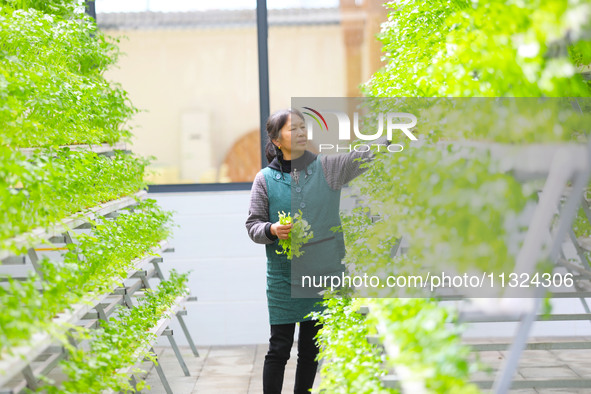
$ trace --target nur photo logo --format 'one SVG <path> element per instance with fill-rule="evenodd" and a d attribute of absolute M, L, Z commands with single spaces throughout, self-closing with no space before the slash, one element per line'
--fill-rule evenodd
<path fill-rule="evenodd" d="M 307 116 L 306 125 L 308 139 L 312 141 L 314 134 L 314 130 L 316 127 L 323 132 L 329 132 L 328 124 L 324 115 L 332 115 L 337 122 L 337 133 L 339 141 L 350 141 L 352 135 L 351 130 L 356 138 L 363 141 L 375 141 L 384 135 L 384 122 L 387 140 L 392 142 L 395 135 L 401 132 L 412 141 L 418 140 L 411 130 L 417 123 L 417 117 L 411 113 L 399 112 L 378 113 L 374 116 L 377 121 L 377 131 L 368 133 L 369 130 L 360 131 L 360 116 L 358 112 L 353 112 L 353 121 L 352 123 L 349 116 L 345 111 L 324 110 L 321 112 L 310 107 L 304 107 L 302 113 Z M 320 152 L 333 150 L 337 152 L 350 151 L 354 150 L 360 152 L 368 151 L 372 145 L 377 146 L 379 151 L 384 146 L 388 152 L 396 153 L 404 149 L 402 145 L 393 143 L 389 145 L 383 144 L 354 144 L 343 145 L 339 143 L 335 144 L 320 143 L 319 148 Z"/>
<path fill-rule="evenodd" d="M 322 125 L 319 120 L 318 117 L 321 119 L 324 125 L 326 131 L 328 131 L 328 126 L 326 121 L 324 117 L 317 111 L 309 107 L 302 107 L 314 113 L 315 115 L 305 111 L 302 111 L 302 113 L 309 116 L 316 121 L 320 128 L 322 129 Z M 310 137 L 311 127 L 308 127 L 308 135 L 310 139 Z"/>

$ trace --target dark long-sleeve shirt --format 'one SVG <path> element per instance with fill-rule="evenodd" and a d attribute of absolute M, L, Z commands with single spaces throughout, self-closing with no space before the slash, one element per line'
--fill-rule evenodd
<path fill-rule="evenodd" d="M 277 238 L 271 234 L 270 229 L 272 224 L 269 220 L 269 206 L 266 182 L 263 173 L 259 172 L 256 176 L 252 186 L 249 213 L 246 223 L 246 227 L 249 235 L 254 242 L 262 244 L 272 244 Z M 373 159 L 373 154 L 371 151 L 359 152 L 353 150 L 350 153 L 326 156 L 322 155 L 320 158 L 325 178 L 328 184 L 332 189 L 336 190 L 340 189 L 356 177 L 363 173 L 366 169 L 360 168 L 361 162 Z M 305 152 L 303 159 L 293 163 L 280 162 L 276 158 L 269 166 L 279 166 L 281 163 L 281 170 L 285 172 L 289 172 L 293 175 L 294 171 L 305 171 L 306 162 L 318 159 L 310 152 Z M 374 144 L 388 144 L 387 139 L 383 138 L 374 142 Z"/>

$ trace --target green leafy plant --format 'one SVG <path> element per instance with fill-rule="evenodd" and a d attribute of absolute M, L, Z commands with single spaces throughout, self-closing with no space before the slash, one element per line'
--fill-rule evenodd
<path fill-rule="evenodd" d="M 287 239 L 279 239 L 278 243 L 282 250 L 280 251 L 276 251 L 277 254 L 286 254 L 290 260 L 292 255 L 291 252 L 291 232 Z M 279 223 L 282 225 L 287 225 L 292 224 L 291 212 L 287 214 L 283 211 L 278 213 L 279 215 Z"/>
<path fill-rule="evenodd" d="M 7 6 L 16 9 L 21 9 L 26 10 L 31 9 L 38 10 L 46 14 L 68 17 L 82 12 L 82 6 L 80 2 L 69 0 L 0 0 L 0 6 Z"/>
<path fill-rule="evenodd" d="M 420 122 L 415 130 L 422 140 L 413 147 L 404 143 L 404 151 L 398 154 L 376 154 L 369 170 L 352 183 L 362 205 L 343 218 L 343 230 L 347 246 L 346 264 L 354 271 L 373 275 L 417 273 L 426 266 L 451 266 L 462 272 L 472 269 L 506 270 L 512 268 L 527 225 L 528 212 L 539 184 L 520 184 L 486 149 L 470 149 L 470 142 L 515 144 L 563 141 L 576 142 L 586 141 L 589 135 L 589 106 L 590 86 L 578 71 L 590 65 L 591 2 L 587 1 L 545 1 L 400 0 L 387 3 L 389 14 L 380 36 L 387 65 L 374 74 L 362 88 L 364 95 L 384 100 L 368 100 L 371 112 L 388 112 L 393 108 L 419 115 Z M 461 326 L 457 325 L 454 312 L 429 299 L 396 298 L 396 292 L 380 291 L 381 299 L 364 299 L 371 311 L 360 330 L 364 333 L 380 325 L 383 339 L 399 350 L 382 360 L 390 367 L 402 366 L 423 381 L 427 391 L 436 393 L 477 392 L 477 388 L 467 383 L 470 375 L 480 365 L 468 362 L 468 349 L 460 344 Z M 374 380 L 352 390 L 358 376 L 354 349 L 365 346 L 363 339 L 349 335 L 348 325 L 359 326 L 359 317 L 336 305 L 343 300 L 329 298 L 323 303 L 327 307 L 321 339 L 326 357 L 322 370 L 329 373 L 324 381 L 328 392 L 378 392 L 380 385 Z M 392 251 L 400 246 L 400 236 L 410 243 L 406 254 L 394 256 Z M 576 225 L 577 234 L 586 234 L 587 224 L 580 213 Z M 532 97 L 532 100 L 476 99 L 478 97 Z M 544 100 L 537 97 L 574 97 L 578 99 Z M 571 110 L 580 106 L 583 115 Z M 374 379 L 380 369 L 373 369 Z M 449 97 L 471 97 L 464 100 Z"/>
<path fill-rule="evenodd" d="M 121 140 L 128 140 L 132 133 L 123 126 L 137 110 L 129 101 L 127 94 L 120 86 L 107 81 L 103 75 L 104 71 L 118 59 L 117 41 L 107 37 L 97 27 L 93 19 L 81 12 L 78 2 L 72 0 L 56 1 L 0 1 L 0 103 L 0 144 L 14 147 L 51 146 L 86 143 L 95 144 L 106 142 L 112 144 Z"/>
<path fill-rule="evenodd" d="M 28 158 L 18 152 L 0 148 L 0 224 L 0 249 L 13 249 L 13 252 L 23 252 L 12 247 L 12 237 L 38 227 L 51 227 L 67 216 L 83 211 L 87 208 L 137 192 L 145 187 L 143 176 L 148 161 L 143 158 L 118 152 L 111 158 L 90 152 L 77 152 L 64 148 L 48 153 L 41 152 Z"/>
<path fill-rule="evenodd" d="M 587 260 L 587 264 L 591 264 L 591 251 L 588 250 L 591 243 L 590 238 L 591 240 L 591 221 L 586 215 L 582 208 L 580 208 L 573 225 L 573 230 L 576 237 L 581 241 L 585 239 L 588 245 L 586 249 L 583 249 L 584 255 Z"/>
<path fill-rule="evenodd" d="M 469 348 L 461 343 L 461 326 L 454 324 L 456 318 L 453 311 L 439 305 L 437 301 L 421 298 L 391 298 L 389 299 L 375 299 L 370 302 L 369 324 L 375 327 L 382 326 L 381 339 L 386 341 L 397 350 L 395 354 L 390 354 L 387 363 L 393 367 L 402 366 L 411 375 L 408 379 L 423 381 L 425 388 L 434 393 L 449 393 L 453 392 L 470 393 L 476 393 L 480 392 L 475 385 L 468 383 L 470 375 L 482 367 L 477 363 L 468 363 Z"/>
<path fill-rule="evenodd" d="M 432 1 L 406 0 L 389 2 L 390 13 L 379 37 L 387 63 L 384 69 L 374 74 L 364 88 L 365 95 L 376 97 L 495 97 L 502 96 L 525 97 L 553 96 L 566 97 L 589 97 L 589 83 L 576 73 L 577 67 L 589 59 L 589 14 L 591 5 L 588 1 L 572 2 L 562 0 L 541 2 L 497 0 L 484 2 L 465 0 L 442 0 Z"/>
<path fill-rule="evenodd" d="M 152 247 L 169 236 L 171 228 L 170 220 L 171 214 L 160 209 L 153 200 L 147 200 L 136 207 L 133 212 L 121 215 L 115 219 L 96 222 L 96 227 L 88 234 L 81 233 L 76 238 L 76 244 L 70 244 L 63 257 L 52 260 L 46 257 L 40 261 L 43 278 L 33 273 L 27 280 L 19 281 L 10 279 L 8 288 L 0 288 L 0 353 L 9 352 L 11 348 L 26 343 L 34 333 L 46 330 L 53 332 L 53 317 L 90 296 L 98 296 L 112 290 L 122 279 L 127 277 L 127 271 L 133 268 L 134 260 L 149 253 Z M 38 290 L 39 282 L 42 292 Z"/>
<path fill-rule="evenodd" d="M 411 240 L 409 253 L 431 267 L 454 267 L 463 272 L 476 268 L 485 271 L 501 271 L 512 268 L 524 230 L 518 224 L 529 201 L 535 197 L 534 190 L 523 186 L 510 174 L 502 172 L 495 161 L 477 150 L 451 146 L 447 149 L 429 146 L 407 148 L 404 155 L 381 155 L 372 165 L 368 172 L 356 181 L 355 185 L 366 200 L 368 209 L 384 218 L 370 226 L 353 230 L 358 240 L 352 247 L 351 258 L 364 268 L 373 261 L 377 266 L 386 267 L 390 266 L 391 256 L 383 251 L 380 245 L 391 245 L 394 237 L 404 235 Z M 368 259 L 362 254 L 357 252 L 359 248 L 374 250 L 377 259 Z M 390 182 L 384 182 L 384 174 L 388 174 Z M 428 172 L 430 178 L 421 177 Z"/>
<path fill-rule="evenodd" d="M 108 37 L 98 29 L 95 21 L 84 13 L 82 3 L 77 0 L 0 0 L 0 250 L 20 255 L 39 240 L 27 233 L 34 229 L 54 227 L 67 217 L 71 217 L 109 201 L 134 194 L 145 187 L 144 172 L 149 160 L 119 150 L 107 155 L 99 155 L 90 151 L 73 151 L 63 145 L 116 143 L 130 140 L 131 134 L 126 123 L 137 110 L 130 102 L 127 93 L 118 85 L 105 80 L 104 73 L 118 59 L 117 39 Z M 42 333 L 59 342 L 66 348 L 69 357 L 61 365 L 67 379 L 61 384 L 50 382 L 39 390 L 51 393 L 98 393 L 108 389 L 119 391 L 131 390 L 125 370 L 148 354 L 149 345 L 154 339 L 153 326 L 167 315 L 176 298 L 186 293 L 187 274 L 171 273 L 170 280 L 162 282 L 156 291 L 148 290 L 137 306 L 131 309 L 120 308 L 113 319 L 96 330 L 89 330 L 56 320 L 56 316 L 87 304 L 98 297 L 112 292 L 136 268 L 137 259 L 151 256 L 154 247 L 171 235 L 171 213 L 161 210 L 153 200 L 142 201 L 113 219 L 101 218 L 90 221 L 93 228 L 89 233 L 70 233 L 74 239 L 59 256 L 43 257 L 39 260 L 40 272 L 18 279 L 6 276 L 6 286 L 0 287 L 0 358 L 10 356 L 18 346 L 32 346 L 31 339 Z M 78 341 L 88 342 L 88 346 L 72 347 L 67 334 L 71 329 Z M 27 235 L 28 246 L 22 246 L 15 238 Z M 28 156 L 22 148 L 36 147 Z"/>
<path fill-rule="evenodd" d="M 398 391 L 382 387 L 380 377 L 388 373 L 381 350 L 378 346 L 370 344 L 367 340 L 368 335 L 375 333 L 364 317 L 357 312 L 359 304 L 347 297 L 340 297 L 324 300 L 325 310 L 314 314 L 314 319 L 318 320 L 322 327 L 318 334 L 317 340 L 321 350 L 318 357 L 322 362 L 320 373 L 321 377 L 319 388 L 320 392 L 348 394 L 374 394 L 397 393 Z"/>
<path fill-rule="evenodd" d="M 67 379 L 58 386 L 53 384 L 42 388 L 45 392 L 66 394 L 83 393 L 101 393 L 105 390 L 122 391 L 135 390 L 129 383 L 129 377 L 125 370 L 131 367 L 149 355 L 150 344 L 156 339 L 154 333 L 150 331 L 165 316 L 172 317 L 168 312 L 178 297 L 186 294 L 187 274 L 179 274 L 173 270 L 169 279 L 160 283 L 157 289 L 153 290 L 147 289 L 144 297 L 139 299 L 136 307 L 131 308 L 119 307 L 114 317 L 110 318 L 108 322 L 102 321 L 100 329 L 90 332 L 84 332 L 76 334 L 78 341 L 89 340 L 89 349 L 85 350 L 81 347 L 68 346 L 68 359 L 59 363 Z M 145 383 L 141 381 L 135 389 L 140 390 L 144 388 Z"/>
<path fill-rule="evenodd" d="M 591 237 L 591 221 L 587 217 L 583 209 L 584 208 L 580 208 L 574 222 L 573 229 L 574 232 L 577 237 Z"/>
<path fill-rule="evenodd" d="M 294 217 L 293 221 L 290 213 L 286 214 L 283 211 L 279 213 L 279 221 L 281 225 L 293 224 L 287 240 L 279 239 L 279 246 L 283 249 L 280 251 L 276 251 L 277 254 L 285 254 L 290 261 L 293 256 L 299 257 L 305 253 L 301 250 L 302 246 L 306 244 L 309 240 L 313 238 L 313 232 L 309 230 L 311 227 L 307 221 L 303 219 L 301 209 Z"/>

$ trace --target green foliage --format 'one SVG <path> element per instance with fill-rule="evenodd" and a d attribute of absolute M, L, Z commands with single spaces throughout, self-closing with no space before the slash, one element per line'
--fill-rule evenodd
<path fill-rule="evenodd" d="M 98 204 L 134 193 L 145 187 L 143 176 L 148 160 L 118 152 L 111 158 L 90 152 L 77 152 L 64 148 L 50 152 L 41 152 L 28 159 L 19 152 L 0 147 L 0 249 L 8 249 L 12 246 L 10 238 L 39 226 L 46 227 L 56 224 L 62 218 Z"/>
<path fill-rule="evenodd" d="M 573 230 L 577 238 L 582 239 L 586 239 L 587 244 L 591 244 L 589 240 L 591 237 L 591 218 L 587 217 L 583 209 L 581 208 L 578 213 L 575 219 L 573 226 Z M 587 246 L 587 249 L 583 249 L 584 256 L 587 260 L 587 264 L 591 264 L 591 251 L 588 250 L 589 246 Z M 589 204 L 586 200 L 584 203 Z"/>
<path fill-rule="evenodd" d="M 170 222 L 171 214 L 160 209 L 152 199 L 143 202 L 132 212 L 121 215 L 115 219 L 98 222 L 90 234 L 79 234 L 75 244 L 71 244 L 62 259 L 51 260 L 46 257 L 41 261 L 43 280 L 37 275 L 32 274 L 28 279 L 23 281 L 9 280 L 9 288 L 0 288 L 0 353 L 26 342 L 36 332 L 47 330 L 52 331 L 54 317 L 90 295 L 96 296 L 111 291 L 122 279 L 127 277 L 127 271 L 131 269 L 133 260 L 146 254 L 160 241 L 167 238 L 171 233 Z"/>
<path fill-rule="evenodd" d="M 382 154 L 371 164 L 368 172 L 354 182 L 373 215 L 379 214 L 383 219 L 370 226 L 351 228 L 357 240 L 353 245 L 349 244 L 348 260 L 370 273 L 390 270 L 392 258 L 388 252 L 397 236 L 404 235 L 411 240 L 408 254 L 425 266 L 439 269 L 449 267 L 455 268 L 460 272 L 468 272 L 474 269 L 491 272 L 512 269 L 522 235 L 518 223 L 529 199 L 535 197 L 531 190 L 527 189 L 510 175 L 500 171 L 496 162 L 478 150 L 449 146 L 447 150 L 426 146 L 406 148 L 403 155 Z"/>
<path fill-rule="evenodd" d="M 318 313 L 314 316 L 323 326 L 318 335 L 318 342 L 321 348 L 318 358 L 323 361 L 320 373 L 321 377 L 319 391 L 338 394 L 378 394 L 395 393 L 398 391 L 382 388 L 379 376 L 387 375 L 387 371 L 382 364 L 383 360 L 380 349 L 375 345 L 368 344 L 367 337 L 372 332 L 364 317 L 356 312 L 359 307 L 348 298 L 332 298 L 324 301 L 326 308 L 322 313 Z"/>
<path fill-rule="evenodd" d="M 502 0 L 485 1 L 467 0 L 438 0 L 434 1 L 401 0 L 388 3 L 390 10 L 388 22 L 384 24 L 380 38 L 387 63 L 384 69 L 376 73 L 364 87 L 365 94 L 374 97 L 494 97 L 503 96 L 526 97 L 547 96 L 578 97 L 590 95 L 589 85 L 577 72 L 577 66 L 588 64 L 591 23 L 591 3 L 586 0 L 577 1 L 559 0 L 551 1 L 529 0 L 522 1 Z"/>
<path fill-rule="evenodd" d="M 128 382 L 129 377 L 123 369 L 131 367 L 149 354 L 150 345 L 155 339 L 154 333 L 150 331 L 166 314 L 173 305 L 176 298 L 186 294 L 187 274 L 177 274 L 173 269 L 169 280 L 161 282 L 156 290 L 146 290 L 145 297 L 139 299 L 138 306 L 131 308 L 119 307 L 116 317 L 110 318 L 108 322 L 101 322 L 101 328 L 90 333 L 86 332 L 78 335 L 78 339 L 88 339 L 90 343 L 90 350 L 72 347 L 68 347 L 68 359 L 59 363 L 68 379 L 61 383 L 61 387 L 53 386 L 43 387 L 44 392 L 65 394 L 84 393 L 101 393 L 108 389 L 125 392 L 133 389 Z M 138 390 L 142 389 L 141 385 Z"/>
<path fill-rule="evenodd" d="M 574 64 L 579 67 L 582 66 L 589 66 L 591 63 L 591 41 L 579 41 L 569 48 L 569 53 L 572 59 Z"/>
<path fill-rule="evenodd" d="M 461 142 L 438 146 L 425 143 L 405 147 L 403 154 L 377 154 L 365 173 L 354 181 L 354 190 L 362 205 L 343 218 L 343 229 L 347 245 L 346 263 L 353 273 L 380 276 L 384 282 L 387 275 L 419 275 L 429 272 L 497 272 L 511 270 L 524 235 L 523 223 L 527 223 L 529 203 L 535 198 L 535 188 L 520 183 L 486 150 L 474 148 Z M 409 370 L 410 380 L 417 378 L 424 381 L 429 392 L 441 393 L 456 392 L 477 392 L 477 388 L 467 383 L 470 375 L 479 364 L 468 362 L 468 350 L 462 347 L 459 328 L 453 324 L 455 317 L 451 312 L 434 301 L 422 299 L 394 298 L 399 297 L 425 296 L 408 287 L 369 289 L 364 296 L 393 297 L 387 299 L 363 300 L 372 306 L 368 325 L 381 326 L 382 337 L 399 349 L 385 361 L 391 366 L 400 366 Z M 402 235 L 409 241 L 409 249 L 401 256 L 393 256 L 392 249 L 399 242 Z M 338 346 L 357 346 L 357 342 L 343 341 Z M 371 220 L 377 215 L 379 220 Z"/>
<path fill-rule="evenodd" d="M 453 312 L 428 299 L 412 299 L 393 298 L 371 300 L 370 306 L 369 323 L 375 326 L 381 326 L 381 337 L 384 343 L 388 343 L 396 350 L 395 354 L 389 354 L 388 363 L 393 367 L 404 367 L 408 374 L 407 379 L 422 381 L 429 392 L 440 393 L 479 393 L 478 388 L 467 382 L 471 373 L 475 372 L 479 367 L 478 363 L 471 363 L 467 361 L 470 349 L 461 343 L 460 329 L 458 325 L 449 326 L 455 319 Z"/>
<path fill-rule="evenodd" d="M 112 200 L 135 193 L 146 186 L 143 177 L 148 160 L 116 150 L 111 157 L 88 152 L 72 151 L 63 145 L 114 143 L 129 140 L 131 133 L 124 125 L 137 110 L 129 101 L 127 94 L 121 87 L 106 80 L 102 74 L 118 59 L 117 40 L 104 35 L 84 12 L 79 0 L 0 0 L 0 249 L 17 254 L 25 252 L 24 247 L 16 247 L 15 238 L 37 228 L 51 228 L 67 217 Z M 29 346 L 32 336 L 43 333 L 64 345 L 68 354 L 61 367 L 67 379 L 60 386 L 51 381 L 39 390 L 50 393 L 99 393 L 106 390 L 127 391 L 131 389 L 124 371 L 148 354 L 149 344 L 155 339 L 150 329 L 165 316 L 177 297 L 186 293 L 187 274 L 179 275 L 173 271 L 169 280 L 162 282 L 156 291 L 148 290 L 135 309 L 120 309 L 112 320 L 93 331 L 55 321 L 55 317 L 112 291 L 133 271 L 137 259 L 148 256 L 156 245 L 171 234 L 171 213 L 163 211 L 151 200 L 147 200 L 111 219 L 102 218 L 91 222 L 94 226 L 90 233 L 71 234 L 74 240 L 59 257 L 41 257 L 39 274 L 31 273 L 28 278 L 7 278 L 7 285 L 0 288 L 0 355 L 11 355 L 17 346 Z M 72 347 L 67 337 L 70 329 L 78 341 L 89 342 L 89 346 Z M 39 147 L 28 157 L 21 148 Z M 40 241 L 28 235 L 31 246 Z"/>
<path fill-rule="evenodd" d="M 7 6 L 14 9 L 21 9 L 25 10 L 32 9 L 37 10 L 50 15 L 58 15 L 64 17 L 70 17 L 83 11 L 83 8 L 80 1 L 74 0 L 0 0 L 0 6 Z"/>
<path fill-rule="evenodd" d="M 278 244 L 282 249 L 281 251 L 276 251 L 277 254 L 284 254 L 288 256 L 288 259 L 291 259 L 292 255 L 291 248 L 291 231 L 287 239 L 279 239 Z M 279 223 L 282 225 L 287 225 L 292 224 L 291 212 L 287 214 L 283 211 L 278 213 L 279 217 Z"/>
<path fill-rule="evenodd" d="M 459 272 L 507 270 L 512 268 L 528 222 L 530 204 L 539 184 L 518 184 L 501 161 L 494 160 L 484 143 L 582 142 L 588 139 L 589 106 L 590 86 L 578 72 L 591 63 L 591 4 L 589 0 L 524 1 L 504 0 L 483 1 L 471 0 L 396 0 L 388 3 L 389 17 L 379 37 L 387 64 L 363 86 L 364 95 L 375 98 L 406 98 L 370 101 L 370 112 L 411 112 L 421 120 L 413 130 L 423 140 L 411 146 L 405 143 L 401 154 L 377 154 L 368 171 L 354 182 L 358 196 L 364 196 L 362 206 L 343 218 L 343 230 L 347 245 L 346 263 L 353 273 L 363 272 L 369 275 L 418 274 L 425 267 L 451 267 Z M 455 322 L 455 314 L 430 299 L 392 298 L 365 300 L 372 309 L 363 329 L 379 325 L 383 340 L 396 350 L 385 361 L 391 367 L 403 367 L 410 375 L 423 381 L 429 393 L 473 393 L 479 390 L 466 382 L 479 363 L 468 363 L 468 349 L 461 345 L 460 328 Z M 352 352 L 356 347 L 366 345 L 362 339 L 337 334 L 337 329 L 324 333 L 327 354 Z M 327 380 L 334 387 L 349 387 L 356 376 L 344 377 L 352 359 L 333 356 L 322 369 L 340 372 Z M 357 324 L 360 318 L 334 306 L 342 300 L 325 300 L 329 312 L 324 322 L 330 328 Z M 415 99 L 428 97 L 533 97 L 531 101 L 469 99 Z M 402 236 L 410 241 L 407 254 L 395 257 L 392 252 Z M 578 235 L 587 234 L 588 224 L 580 213 L 575 227 Z M 570 100 L 539 100 L 538 97 L 577 97 L 577 102 Z M 572 111 L 571 105 L 582 108 L 582 116 Z M 395 295 L 381 292 L 382 297 Z"/>
<path fill-rule="evenodd" d="M 573 225 L 573 231 L 577 237 L 591 237 L 591 219 L 586 216 L 584 211 L 582 207 L 581 207 L 578 212 Z"/>
<path fill-rule="evenodd" d="M 8 4 L 21 6 L 25 9 L 15 9 L 9 6 L 0 7 L 0 103 L 0 144 L 15 147 L 50 146 L 87 143 L 96 144 L 106 142 L 112 144 L 123 139 L 128 140 L 131 134 L 123 128 L 124 123 L 137 111 L 129 102 L 127 95 L 118 85 L 108 82 L 101 74 L 118 59 L 118 50 L 113 39 L 106 37 L 97 27 L 95 22 L 85 14 L 72 12 L 74 1 L 30 2 L 9 1 Z M 53 10 L 53 14 L 44 13 Z"/>
<path fill-rule="evenodd" d="M 290 213 L 286 214 L 283 211 L 279 213 L 279 221 L 281 225 L 293 224 L 293 225 L 287 239 L 279 239 L 279 246 L 283 249 L 280 251 L 276 251 L 277 254 L 286 254 L 288 259 L 291 260 L 293 255 L 297 257 L 303 256 L 304 251 L 300 250 L 303 245 L 313 238 L 313 232 L 309 230 L 311 227 L 307 221 L 303 219 L 301 210 L 299 210 L 292 220 Z"/>

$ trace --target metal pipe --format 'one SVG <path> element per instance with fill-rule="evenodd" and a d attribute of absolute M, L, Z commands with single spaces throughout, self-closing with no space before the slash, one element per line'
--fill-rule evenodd
<path fill-rule="evenodd" d="M 267 135 L 266 132 L 266 122 L 270 112 L 269 87 L 268 58 L 268 34 L 267 5 L 266 0 L 257 0 L 257 8 L 256 12 L 257 18 L 258 61 L 259 75 L 259 99 L 260 121 L 260 146 L 261 168 L 267 167 L 268 162 L 265 155 L 265 148 Z"/>
<path fill-rule="evenodd" d="M 90 16 L 96 21 L 96 17 L 95 0 L 85 0 L 85 12 Z"/>

